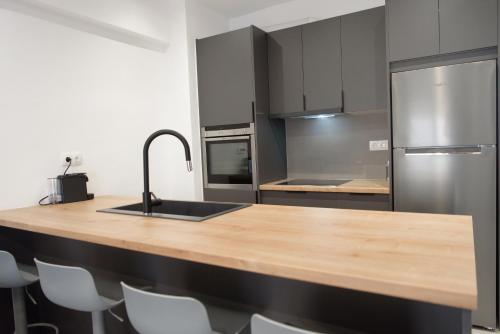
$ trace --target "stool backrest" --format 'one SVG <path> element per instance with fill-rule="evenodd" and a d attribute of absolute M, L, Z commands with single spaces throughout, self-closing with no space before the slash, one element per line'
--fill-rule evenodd
<path fill-rule="evenodd" d="M 108 306 L 99 295 L 95 286 L 94 280 L 89 272 L 82 268 L 57 265 L 48 263 L 35 259 L 35 262 L 39 273 L 42 290 L 46 297 L 52 302 L 60 306 L 79 311 L 88 312 L 94 312 L 106 310 Z"/>
<path fill-rule="evenodd" d="M 14 257 L 11 253 L 4 251 L 0 251 L 0 288 L 17 288 L 25 286 L 29 284 L 33 283 L 33 281 L 29 281 L 24 278 L 21 274 L 18 268 L 17 263 Z"/>
<path fill-rule="evenodd" d="M 251 321 L 251 333 L 254 334 L 320 334 L 318 333 L 304 330 L 300 329 L 277 322 L 257 314 L 253 314 Z"/>
<path fill-rule="evenodd" d="M 134 328 L 141 334 L 211 334 L 212 332 L 207 312 L 203 304 L 197 300 L 192 298 L 165 295 L 147 292 L 128 286 L 122 282 L 122 286 L 124 294 L 125 303 L 128 317 Z"/>

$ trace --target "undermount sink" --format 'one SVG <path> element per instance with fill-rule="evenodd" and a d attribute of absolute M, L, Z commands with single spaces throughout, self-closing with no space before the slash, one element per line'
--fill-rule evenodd
<path fill-rule="evenodd" d="M 164 200 L 157 200 L 152 207 L 152 213 L 148 214 L 143 212 L 143 203 L 137 203 L 113 208 L 98 210 L 100 212 L 130 215 L 151 217 L 182 220 L 193 221 L 198 222 L 218 216 L 244 208 L 248 207 L 252 204 L 223 203 L 221 202 L 202 202 L 186 201 Z"/>

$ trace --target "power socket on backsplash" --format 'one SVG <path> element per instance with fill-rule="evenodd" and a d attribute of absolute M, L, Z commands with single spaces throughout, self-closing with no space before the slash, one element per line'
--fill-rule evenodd
<path fill-rule="evenodd" d="M 369 145 L 370 151 L 387 151 L 388 149 L 388 140 L 379 140 L 377 141 L 369 141 Z"/>

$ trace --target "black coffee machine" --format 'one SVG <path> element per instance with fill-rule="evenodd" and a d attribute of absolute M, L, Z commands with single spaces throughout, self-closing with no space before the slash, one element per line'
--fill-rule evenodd
<path fill-rule="evenodd" d="M 62 175 L 57 176 L 57 180 L 60 194 L 60 198 L 59 203 L 68 203 L 88 200 L 94 198 L 94 195 L 87 193 L 87 186 L 88 178 L 85 173 L 75 173 Z"/>

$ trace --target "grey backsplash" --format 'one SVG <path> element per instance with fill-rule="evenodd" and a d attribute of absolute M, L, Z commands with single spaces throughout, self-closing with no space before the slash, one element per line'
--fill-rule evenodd
<path fill-rule="evenodd" d="M 386 177 L 386 164 L 389 157 L 389 151 L 369 151 L 369 140 L 387 140 L 389 135 L 387 112 L 378 113 L 342 114 L 332 118 L 312 119 L 286 119 L 287 158 L 288 178 L 340 179 L 369 179 Z"/>

